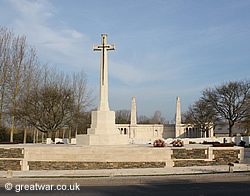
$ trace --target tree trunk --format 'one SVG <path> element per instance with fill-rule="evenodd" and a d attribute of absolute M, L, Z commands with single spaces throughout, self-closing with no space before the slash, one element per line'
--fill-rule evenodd
<path fill-rule="evenodd" d="M 33 128 L 33 144 L 35 144 L 36 136 L 36 130 L 37 129 Z"/>
<path fill-rule="evenodd" d="M 76 126 L 75 133 L 75 139 L 77 137 L 77 133 L 78 129 Z"/>
<path fill-rule="evenodd" d="M 10 136 L 10 142 L 13 142 L 14 126 L 14 118 L 16 117 L 12 116 L 12 122 Z"/>
<path fill-rule="evenodd" d="M 56 134 L 56 131 L 52 131 L 52 139 L 55 143 Z"/>
<path fill-rule="evenodd" d="M 25 120 L 24 136 L 23 143 L 24 144 L 26 144 L 27 132 L 27 120 Z"/>
<path fill-rule="evenodd" d="M 209 128 L 207 126 L 205 129 L 205 134 L 206 138 L 209 137 L 210 137 L 209 132 Z"/>
<path fill-rule="evenodd" d="M 71 141 L 71 127 L 69 127 L 69 141 Z"/>
<path fill-rule="evenodd" d="M 38 143 L 39 133 L 39 132 L 36 128 L 36 143 Z"/>
<path fill-rule="evenodd" d="M 65 125 L 63 129 L 63 135 L 62 137 L 64 140 L 65 136 Z"/>
<path fill-rule="evenodd" d="M 232 137 L 233 135 L 232 130 L 232 126 L 233 128 L 234 124 L 230 119 L 229 122 L 229 136 Z"/>
<path fill-rule="evenodd" d="M 2 118 L 3 114 L 3 112 L 4 100 L 5 88 L 4 84 L 3 87 L 1 99 L 1 103 L 0 116 L 0 126 L 2 126 L 2 120 L 3 116 Z"/>
<path fill-rule="evenodd" d="M 43 131 L 42 133 L 42 145 L 44 142 L 44 135 L 45 135 Z"/>

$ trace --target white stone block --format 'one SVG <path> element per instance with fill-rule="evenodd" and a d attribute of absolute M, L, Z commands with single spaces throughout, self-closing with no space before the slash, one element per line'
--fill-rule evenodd
<path fill-rule="evenodd" d="M 174 139 L 172 138 L 167 138 L 165 141 L 166 144 L 168 144 L 172 143 Z"/>
<path fill-rule="evenodd" d="M 71 140 L 71 144 L 76 144 L 76 138 L 72 138 Z"/>
<path fill-rule="evenodd" d="M 88 134 L 120 134 L 119 130 L 116 128 L 115 123 L 115 112 L 113 111 L 92 111 L 91 114 L 91 128 L 88 129 Z"/>
<path fill-rule="evenodd" d="M 233 142 L 232 137 L 225 137 L 227 141 L 227 143 L 232 143 Z"/>
<path fill-rule="evenodd" d="M 189 139 L 181 139 L 184 143 L 184 145 L 189 144 Z"/>
<path fill-rule="evenodd" d="M 55 138 L 55 144 L 59 142 L 63 142 L 64 141 L 60 138 Z"/>
<path fill-rule="evenodd" d="M 51 138 L 47 138 L 46 140 L 46 144 L 51 144 L 52 142 Z"/>

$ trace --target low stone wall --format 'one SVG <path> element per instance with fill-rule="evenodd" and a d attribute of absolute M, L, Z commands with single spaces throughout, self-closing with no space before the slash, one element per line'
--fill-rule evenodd
<path fill-rule="evenodd" d="M 166 164 L 165 162 L 75 162 L 45 161 L 29 161 L 28 163 L 30 171 L 31 170 L 80 170 L 101 169 L 117 169 L 146 168 L 163 168 L 167 165 Z"/>
<path fill-rule="evenodd" d="M 176 160 L 178 161 L 174 161 L 174 167 L 183 167 L 198 166 L 208 166 L 215 165 L 214 162 L 214 161 L 197 160 L 196 160 Z"/>
<path fill-rule="evenodd" d="M 188 155 L 187 150 L 183 149 L 177 150 L 172 150 L 177 152 L 174 153 L 176 154 L 173 161 L 174 161 L 173 167 L 182 167 L 197 166 L 201 166 L 222 165 L 227 165 L 230 163 L 235 163 L 240 161 L 241 159 L 241 153 L 239 149 L 243 149 L 238 147 L 234 148 L 230 148 L 228 149 L 227 147 L 216 149 L 216 147 L 211 147 L 206 150 L 202 151 L 202 149 L 196 150 L 195 149 L 191 150 L 189 148 L 190 152 L 197 152 L 194 157 L 191 155 L 195 153 L 190 153 L 188 154 L 192 156 L 188 156 L 184 158 L 185 155 Z M 196 159 L 204 159 L 202 160 L 194 160 Z M 208 157 L 204 158 L 205 154 Z M 176 153 L 180 152 L 179 153 L 179 154 Z M 200 153 L 200 158 L 199 156 Z"/>
<path fill-rule="evenodd" d="M 216 165 L 226 165 L 230 163 L 234 163 L 239 161 L 240 160 L 239 153 L 240 155 L 240 150 L 218 150 L 214 149 L 213 152 L 214 158 L 213 158 L 215 161 Z"/>
<path fill-rule="evenodd" d="M 24 158 L 24 148 L 0 148 L 0 171 L 14 170 L 19 171 L 21 170 L 22 161 Z"/>
<path fill-rule="evenodd" d="M 175 149 L 172 149 L 171 158 L 172 159 L 207 159 L 208 157 L 207 153 L 208 149 L 208 148 L 203 149 L 199 149 L 187 148 L 189 149 L 181 148 L 177 149 L 179 148 Z"/>
<path fill-rule="evenodd" d="M 24 154 L 23 152 L 24 148 L 0 148 L 0 158 L 24 158 Z"/>
<path fill-rule="evenodd" d="M 21 169 L 21 161 L 19 160 L 6 160 L 2 159 L 1 161 L 0 159 L 0 171 L 5 171 L 9 170 L 20 171 Z"/>
<path fill-rule="evenodd" d="M 74 170 L 97 169 L 110 169 L 133 168 L 153 168 L 176 167 L 198 166 L 217 165 L 225 165 L 243 160 L 244 156 L 244 148 L 240 147 L 211 147 L 207 146 L 193 147 L 173 147 L 155 148 L 151 146 L 134 145 L 122 146 L 97 146 L 93 147 L 89 146 L 75 146 L 69 145 L 65 146 L 51 145 L 22 145 L 22 147 L 10 147 L 8 148 L 0 146 L 0 170 L 14 170 L 18 171 L 39 170 Z"/>

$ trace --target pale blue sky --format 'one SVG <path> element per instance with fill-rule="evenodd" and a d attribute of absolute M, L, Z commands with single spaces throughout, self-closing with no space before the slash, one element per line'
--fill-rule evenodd
<path fill-rule="evenodd" d="M 66 72 L 77 72 L 83 69 L 87 75 L 90 86 L 94 89 L 94 93 L 97 97 L 95 107 L 97 107 L 98 99 L 100 56 L 100 52 L 93 52 L 93 44 L 100 44 L 100 35 L 104 33 L 108 34 L 108 43 L 116 45 L 116 51 L 110 51 L 108 55 L 109 73 L 109 101 L 111 110 L 130 109 L 132 96 L 136 97 L 138 114 L 153 115 L 154 111 L 160 110 L 167 120 L 173 120 L 175 113 L 176 96 L 180 96 L 182 112 L 186 111 L 189 105 L 199 98 L 203 89 L 207 87 L 212 87 L 226 81 L 250 78 L 250 0 L 119 0 L 42 0 L 38 1 L 20 0 L 0 0 L 0 25 L 13 29 L 16 34 L 26 35 L 29 44 L 35 47 L 41 60 L 57 67 Z"/>

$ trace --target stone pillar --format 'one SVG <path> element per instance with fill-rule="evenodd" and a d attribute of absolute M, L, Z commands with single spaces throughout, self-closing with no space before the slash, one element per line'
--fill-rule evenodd
<path fill-rule="evenodd" d="M 177 96 L 176 109 L 176 113 L 175 122 L 176 120 L 175 127 L 175 137 L 185 137 L 185 130 L 184 131 L 182 134 L 181 129 L 181 115 L 180 104 L 180 100 L 179 96 Z M 183 134 L 184 134 L 184 135 L 180 135 Z"/>
<path fill-rule="evenodd" d="M 136 105 L 135 98 L 133 95 L 132 99 L 131 110 L 131 115 L 130 124 L 131 126 L 135 126 L 137 122 L 136 119 Z"/>
<path fill-rule="evenodd" d="M 211 125 L 209 131 L 209 137 L 213 137 L 214 135 L 214 130 L 213 125 Z"/>
<path fill-rule="evenodd" d="M 176 125 L 179 124 L 181 124 L 181 109 L 180 102 L 180 98 L 181 97 L 177 96 L 176 109 Z"/>

